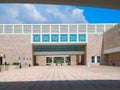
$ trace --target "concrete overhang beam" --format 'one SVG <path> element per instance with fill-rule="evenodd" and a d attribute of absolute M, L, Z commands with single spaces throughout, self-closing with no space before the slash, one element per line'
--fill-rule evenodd
<path fill-rule="evenodd" d="M 67 5 L 71 5 L 86 6 L 96 7 L 105 8 L 116 9 L 120 9 L 120 0 L 0 0 L 0 3 L 24 3 L 39 4 L 52 4 Z"/>

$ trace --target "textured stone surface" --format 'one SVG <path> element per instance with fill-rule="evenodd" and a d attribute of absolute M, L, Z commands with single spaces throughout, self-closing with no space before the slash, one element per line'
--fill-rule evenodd
<path fill-rule="evenodd" d="M 120 47 L 120 24 L 118 25 L 117 25 L 106 32 L 104 34 L 103 43 L 104 41 L 103 45 L 104 43 L 104 50 L 114 48 Z"/>
<path fill-rule="evenodd" d="M 0 54 L 5 54 L 4 62 L 5 61 L 11 64 L 13 63 L 11 62 L 17 61 L 18 63 L 18 61 L 22 62 L 22 64 L 26 63 L 26 62 L 30 63 L 28 62 L 32 63 L 32 51 L 31 36 L 29 35 L 23 35 L 17 34 L 13 35 L 7 34 L 9 35 L 0 35 Z M 19 58 L 20 56 L 20 60 Z"/>
<path fill-rule="evenodd" d="M 81 65 L 82 59 L 81 60 L 81 55 L 77 55 L 77 64 L 80 65 Z"/>
<path fill-rule="evenodd" d="M 87 64 L 91 64 L 91 56 L 101 56 L 102 46 L 103 35 L 101 34 L 89 34 L 88 37 L 88 41 L 86 47 L 87 51 L 86 49 L 86 56 Z"/>
<path fill-rule="evenodd" d="M 118 25 L 114 26 L 116 27 L 110 28 L 112 29 L 104 33 L 103 46 L 104 44 L 104 50 L 108 50 L 114 48 L 120 47 L 120 24 Z M 119 65 L 120 67 L 120 52 L 118 52 L 114 53 L 116 52 L 112 53 L 113 52 L 109 53 L 105 55 L 104 54 L 104 59 L 103 64 L 110 65 L 117 65 L 118 66 Z"/>
<path fill-rule="evenodd" d="M 20 69 L 8 71 L 2 72 L 0 72 L 0 90 L 120 90 L 120 67 L 113 67 L 101 66 L 95 67 L 77 66 L 39 66 L 37 67 L 33 67 Z"/>
<path fill-rule="evenodd" d="M 77 56 L 76 55 L 72 55 L 70 56 L 71 62 L 71 64 L 72 66 L 77 65 Z"/>
<path fill-rule="evenodd" d="M 36 56 L 36 63 L 40 66 L 45 66 L 46 64 L 46 56 Z"/>
<path fill-rule="evenodd" d="M 111 65 L 120 66 L 120 52 L 116 53 L 113 53 L 105 55 L 106 58 L 103 60 L 105 61 L 107 65 Z"/>

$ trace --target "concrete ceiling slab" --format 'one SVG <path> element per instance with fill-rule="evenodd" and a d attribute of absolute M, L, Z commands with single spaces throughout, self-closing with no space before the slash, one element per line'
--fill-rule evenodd
<path fill-rule="evenodd" d="M 0 0 L 0 3 L 24 3 L 39 4 L 52 4 L 67 5 L 71 5 L 86 6 L 96 7 L 105 8 L 116 9 L 120 9 L 120 0 Z"/>

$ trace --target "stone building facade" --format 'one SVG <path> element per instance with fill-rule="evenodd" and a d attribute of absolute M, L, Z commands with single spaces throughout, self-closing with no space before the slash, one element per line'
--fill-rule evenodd
<path fill-rule="evenodd" d="M 32 25 L 28 24 L 24 25 L 6 25 L 2 24 L 1 26 L 0 24 L 0 64 L 4 64 L 4 62 L 11 64 L 15 62 L 19 62 L 23 65 L 29 65 L 29 64 L 34 66 L 39 65 L 39 66 L 50 65 L 72 65 L 70 66 L 79 65 L 98 65 L 102 64 L 107 65 L 120 65 L 120 25 L 110 24 L 73 24 L 75 25 L 70 24 L 62 25 L 58 24 L 52 25 L 40 25 L 42 24 Z"/>
<path fill-rule="evenodd" d="M 117 26 L 113 27 L 108 31 L 103 34 L 104 38 L 103 36 L 103 44 L 104 52 L 103 50 L 104 57 L 103 64 L 111 65 L 120 66 L 120 25 L 115 25 Z"/>

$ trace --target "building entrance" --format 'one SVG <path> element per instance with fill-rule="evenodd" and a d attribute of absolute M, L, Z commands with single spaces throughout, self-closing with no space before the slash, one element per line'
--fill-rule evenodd
<path fill-rule="evenodd" d="M 64 62 L 64 57 L 54 57 L 54 64 L 55 62 L 56 66 L 61 65 L 61 67 Z"/>
<path fill-rule="evenodd" d="M 0 57 L 0 65 L 2 65 L 2 57 Z"/>
<path fill-rule="evenodd" d="M 42 45 L 43 44 L 39 45 L 33 45 L 33 52 L 34 58 L 33 62 L 35 62 L 32 64 L 40 66 L 51 65 L 63 65 L 61 66 L 68 65 L 72 65 L 70 66 L 77 65 L 81 65 L 86 64 L 83 62 L 86 62 L 84 57 L 83 59 L 82 56 L 83 54 L 85 57 L 85 45 L 83 45 L 79 44 L 81 45 L 76 44 L 78 45 L 74 44 L 68 44 L 67 46 L 67 42 L 64 46 L 64 44 L 60 44 L 46 45 L 48 44 Z"/>
<path fill-rule="evenodd" d="M 70 57 L 68 56 L 47 56 L 46 59 L 46 65 L 52 65 L 61 66 L 66 65 L 70 65 L 71 61 L 70 63 Z"/>

